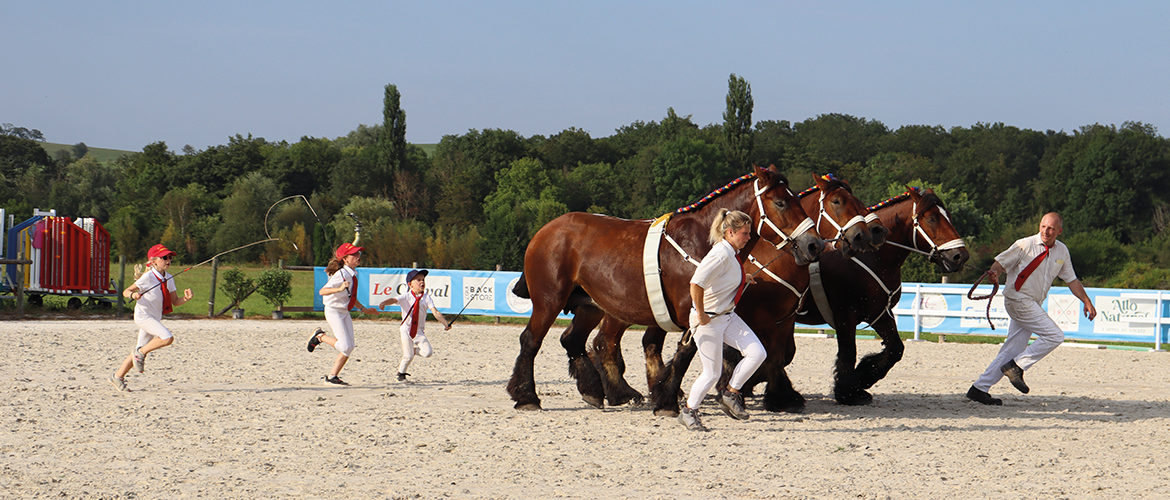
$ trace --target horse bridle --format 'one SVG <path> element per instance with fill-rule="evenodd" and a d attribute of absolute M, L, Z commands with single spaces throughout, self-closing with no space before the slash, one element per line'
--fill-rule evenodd
<path fill-rule="evenodd" d="M 948 250 L 965 247 L 965 243 L 961 237 L 956 238 L 942 244 L 938 245 L 934 242 L 921 226 L 917 209 L 917 201 L 912 202 L 912 224 L 914 232 L 912 234 L 912 244 L 916 250 L 923 251 L 919 247 L 917 241 L 919 233 L 930 246 L 928 258 L 931 262 L 941 259 L 941 252 Z M 937 206 L 940 212 L 947 221 L 953 225 L 946 210 L 941 206 Z"/>
<path fill-rule="evenodd" d="M 825 207 L 825 200 L 826 194 L 824 190 L 820 188 L 818 202 L 819 208 L 818 217 L 815 226 L 818 233 L 820 224 L 822 219 L 826 219 L 837 231 L 832 240 L 836 243 L 838 249 L 841 249 L 841 238 L 843 234 L 853 226 L 859 224 L 867 224 L 878 217 L 874 214 L 868 214 L 864 217 L 860 215 L 855 216 L 846 222 L 844 226 L 839 225 L 828 213 Z"/>
<path fill-rule="evenodd" d="M 753 184 L 753 189 L 755 198 L 760 214 L 760 219 L 755 232 L 763 238 L 762 229 L 766 223 L 769 228 L 779 235 L 781 243 L 772 243 L 777 250 L 782 248 L 795 239 L 811 229 L 816 225 L 808 216 L 795 228 L 790 236 L 775 225 L 768 217 L 765 210 L 761 195 L 767 190 L 767 187 L 759 189 L 759 179 L 757 178 Z M 790 189 L 788 194 L 792 195 Z"/>

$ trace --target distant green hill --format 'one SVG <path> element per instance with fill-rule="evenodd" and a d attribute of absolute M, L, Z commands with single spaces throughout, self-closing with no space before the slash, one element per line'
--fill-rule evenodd
<path fill-rule="evenodd" d="M 134 151 L 129 151 L 99 148 L 86 145 L 88 148 L 88 154 L 94 157 L 98 161 L 104 163 L 111 162 L 124 155 L 134 153 Z M 64 144 L 41 142 L 42 147 L 46 150 L 50 157 L 54 157 L 59 150 L 66 150 L 72 153 L 73 145 L 68 144 Z"/>

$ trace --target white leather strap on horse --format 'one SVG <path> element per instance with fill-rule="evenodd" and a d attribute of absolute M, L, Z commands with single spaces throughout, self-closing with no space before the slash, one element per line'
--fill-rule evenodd
<path fill-rule="evenodd" d="M 894 306 L 894 298 L 896 293 L 900 292 L 901 288 L 900 282 L 895 290 L 891 291 L 881 279 L 877 276 L 878 275 L 856 257 L 850 259 L 867 272 L 879 285 L 887 295 L 887 306 L 876 317 L 866 323 L 872 324 L 885 314 L 889 314 L 891 318 L 896 320 L 890 312 Z"/>
<path fill-rule="evenodd" d="M 836 328 L 831 307 L 828 300 L 823 286 L 820 265 L 820 261 L 809 264 L 808 269 L 810 277 L 809 288 L 822 317 L 829 326 L 835 330 Z"/>
<path fill-rule="evenodd" d="M 668 332 L 684 331 L 683 329 L 674 323 L 670 316 L 669 307 L 666 302 L 662 286 L 661 271 L 658 258 L 660 244 L 668 222 L 673 214 L 669 213 L 651 223 L 644 245 L 643 259 L 644 277 L 650 306 L 659 327 Z M 680 251 L 688 262 L 693 262 L 671 238 L 667 237 L 673 246 Z"/>
<path fill-rule="evenodd" d="M 795 295 L 799 297 L 803 295 L 793 285 L 772 272 L 763 264 L 756 259 L 753 255 L 749 254 L 747 260 L 760 269 L 756 272 L 762 272 L 777 282 L 785 286 Z"/>

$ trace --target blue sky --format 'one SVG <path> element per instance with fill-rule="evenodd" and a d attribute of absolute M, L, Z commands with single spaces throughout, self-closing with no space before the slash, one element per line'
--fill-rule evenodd
<path fill-rule="evenodd" d="M 487 128 L 511 129 L 525 136 L 554 134 L 574 126 L 601 138 L 634 121 L 660 121 L 669 107 L 703 125 L 721 122 L 729 73 L 741 75 L 752 85 L 755 119 L 800 121 L 825 113 L 842 113 L 880 121 L 892 129 L 909 124 L 951 127 L 996 122 L 1037 130 L 1074 130 L 1084 125 L 1141 121 L 1170 136 L 1170 2 L 444 2 L 301 2 L 297 1 L 71 2 L 47 1 L 4 2 L 0 9 L 0 122 L 41 130 L 47 141 L 136 151 L 162 140 L 174 151 L 225 144 L 235 133 L 295 142 L 303 136 L 336 138 L 363 124 L 380 124 L 384 85 L 394 83 L 401 90 L 410 143 L 436 143 L 445 135 Z"/>

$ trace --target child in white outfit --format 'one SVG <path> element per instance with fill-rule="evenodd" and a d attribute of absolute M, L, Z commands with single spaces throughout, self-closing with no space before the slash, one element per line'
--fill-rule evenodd
<path fill-rule="evenodd" d="M 430 357 L 433 353 L 432 347 L 427 339 L 424 330 L 427 309 L 444 325 L 445 332 L 451 328 L 450 324 L 435 306 L 432 297 L 425 292 L 425 276 L 429 274 L 427 270 L 412 270 L 407 275 L 408 291 L 397 297 L 387 299 L 380 304 L 380 309 L 384 309 L 387 305 L 399 304 L 402 311 L 403 321 L 400 327 L 400 336 L 403 353 L 397 375 L 397 380 L 404 383 L 409 375 L 406 371 L 414 356 Z"/>
<path fill-rule="evenodd" d="M 134 322 L 139 328 L 137 346 L 110 378 L 111 383 L 117 390 L 129 392 L 124 378 L 131 368 L 136 368 L 139 373 L 143 373 L 146 355 L 154 350 L 171 345 L 174 341 L 173 335 L 160 321 L 164 314 L 171 312 L 172 308 L 183 304 L 193 297 L 192 291 L 186 288 L 180 297 L 171 275 L 167 272 L 175 254 L 160 243 L 147 250 L 149 268 L 130 286 L 123 291 L 123 297 L 137 301 L 134 312 Z"/>

